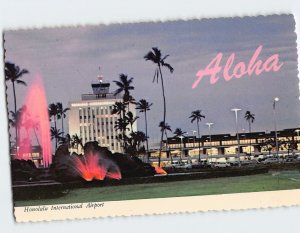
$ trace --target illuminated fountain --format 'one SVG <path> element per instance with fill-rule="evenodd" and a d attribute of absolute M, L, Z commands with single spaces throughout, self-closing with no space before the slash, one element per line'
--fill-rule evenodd
<path fill-rule="evenodd" d="M 76 156 L 74 159 L 74 163 L 76 172 L 85 180 L 87 181 L 98 180 L 103 180 L 106 178 L 116 179 L 119 180 L 122 178 L 121 173 L 119 168 L 114 162 L 110 160 L 105 158 L 98 153 L 89 153 L 89 154 L 81 156 L 82 157 Z"/>
<path fill-rule="evenodd" d="M 152 164 L 152 165 L 154 168 L 157 175 L 167 175 L 167 172 L 162 168 L 157 165 Z"/>
<path fill-rule="evenodd" d="M 31 150 L 33 142 L 34 142 L 41 147 L 42 159 L 44 167 L 48 167 L 52 162 L 51 145 L 50 131 L 50 127 L 48 111 L 48 106 L 42 81 L 41 77 L 37 75 L 34 79 L 32 83 L 29 87 L 21 112 L 21 116 L 19 121 L 17 124 L 19 131 L 19 136 L 18 140 L 17 145 L 18 150 L 16 154 L 16 159 L 27 160 L 33 159 L 29 156 L 32 152 Z"/>

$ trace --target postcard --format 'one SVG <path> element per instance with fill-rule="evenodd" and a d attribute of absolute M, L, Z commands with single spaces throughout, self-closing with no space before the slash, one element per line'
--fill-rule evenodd
<path fill-rule="evenodd" d="M 60 27 L 32 29 L 5 30 L 3 34 L 4 44 L 5 80 L 9 134 L 12 186 L 15 218 L 17 222 L 61 220 L 112 216 L 124 216 L 218 210 L 230 210 L 300 205 L 300 157 L 299 86 L 295 18 L 290 14 L 260 16 L 183 20 Z"/>

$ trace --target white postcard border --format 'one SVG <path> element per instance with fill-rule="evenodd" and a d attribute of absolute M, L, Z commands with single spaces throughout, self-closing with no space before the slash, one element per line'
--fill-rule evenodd
<path fill-rule="evenodd" d="M 283 207 L 300 205 L 300 188 L 293 190 L 288 190 L 231 194 L 196 196 L 168 198 L 146 199 L 137 200 L 115 201 L 101 202 L 79 203 L 56 205 L 27 206 L 14 208 L 15 216 L 17 222 L 30 222 L 47 221 L 73 219 L 79 219 L 101 217 L 112 217 L 144 215 L 170 214 L 173 213 L 185 213 L 213 211 L 236 210 L 257 209 L 275 207 Z"/>

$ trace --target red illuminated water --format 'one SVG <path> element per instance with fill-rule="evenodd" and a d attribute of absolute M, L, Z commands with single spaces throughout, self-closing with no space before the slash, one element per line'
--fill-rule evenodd
<path fill-rule="evenodd" d="M 155 169 L 156 174 L 163 175 L 167 175 L 167 172 L 162 168 L 156 165 L 152 164 L 152 165 Z"/>
<path fill-rule="evenodd" d="M 84 155 L 81 157 L 75 157 L 74 160 L 75 164 L 75 168 L 78 173 L 83 179 L 87 181 L 98 180 L 104 180 L 105 178 L 118 179 L 118 180 L 122 178 L 121 173 L 118 166 L 112 161 L 104 158 L 100 158 L 99 155 L 90 153 L 91 154 Z"/>
<path fill-rule="evenodd" d="M 19 139 L 17 143 L 18 147 L 17 159 L 24 159 L 26 160 L 31 159 L 30 155 L 32 146 L 37 145 L 41 146 L 41 150 L 43 161 L 43 166 L 48 167 L 52 162 L 51 146 L 50 127 L 48 111 L 48 106 L 44 89 L 41 77 L 37 75 L 32 83 L 28 88 L 28 90 L 23 106 L 25 106 L 25 110 L 22 112 L 20 120 L 18 123 L 19 132 Z"/>

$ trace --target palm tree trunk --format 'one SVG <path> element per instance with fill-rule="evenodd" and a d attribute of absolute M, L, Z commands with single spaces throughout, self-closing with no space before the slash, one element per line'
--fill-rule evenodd
<path fill-rule="evenodd" d="M 56 117 L 54 114 L 54 126 L 56 133 L 57 131 L 56 121 Z M 55 135 L 55 151 L 57 148 L 57 138 Z"/>
<path fill-rule="evenodd" d="M 18 124 L 17 119 L 16 117 L 15 130 L 15 136 L 16 140 L 15 138 L 16 142 L 15 143 L 16 157 L 18 157 Z M 15 88 L 15 84 L 16 83 L 12 82 L 13 89 L 14 103 L 14 108 L 15 114 L 17 114 L 17 110 L 16 95 Z"/>
<path fill-rule="evenodd" d="M 62 114 L 61 118 L 62 116 L 62 122 L 61 120 L 62 124 L 61 122 L 62 128 L 61 126 L 62 130 L 62 137 L 64 137 L 64 125 L 63 120 L 64 116 L 63 118 L 63 112 Z"/>
<path fill-rule="evenodd" d="M 125 133 L 126 129 L 126 126 L 124 130 L 123 126 L 122 129 L 123 133 L 122 131 L 123 139 L 123 149 L 125 153 L 126 151 L 126 143 L 125 138 L 126 134 L 125 136 L 126 131 Z M 125 123 L 125 118 L 126 110 L 125 106 L 123 110 L 122 109 L 123 119 L 123 123 Z M 124 102 L 123 100 L 123 104 L 126 104 Z"/>
<path fill-rule="evenodd" d="M 160 74 L 162 87 L 163 103 L 164 108 L 163 117 L 163 123 L 165 126 L 166 118 L 166 105 L 165 94 L 164 85 L 162 73 L 160 65 L 158 65 L 159 70 Z M 158 165 L 160 168 L 161 157 L 162 149 L 163 137 L 163 133 L 164 133 L 162 130 L 161 134 L 160 149 L 159 154 L 159 158 Z"/>
<path fill-rule="evenodd" d="M 145 108 L 145 126 L 146 140 L 146 147 L 147 159 L 149 163 L 150 157 L 149 148 L 148 141 L 148 137 L 147 122 L 147 116 L 146 111 L 147 111 Z"/>
<path fill-rule="evenodd" d="M 198 163 L 201 164 L 201 160 L 200 149 L 200 131 L 199 122 L 197 119 L 197 123 L 198 135 L 198 153 L 199 153 L 198 157 L 199 155 L 198 159 Z"/>
<path fill-rule="evenodd" d="M 165 129 L 166 142 L 166 146 L 169 152 L 170 158 L 171 159 L 171 163 L 173 163 L 173 160 L 171 152 L 169 147 L 168 140 L 167 132 Z"/>
<path fill-rule="evenodd" d="M 251 123 L 249 119 L 249 133 L 251 133 Z M 250 157 L 251 155 L 251 136 L 250 138 Z"/>

